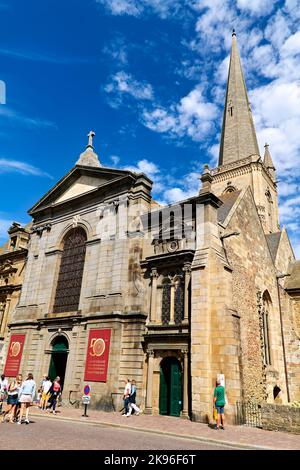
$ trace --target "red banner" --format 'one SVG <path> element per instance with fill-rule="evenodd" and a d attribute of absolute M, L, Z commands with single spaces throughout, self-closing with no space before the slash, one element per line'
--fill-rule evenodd
<path fill-rule="evenodd" d="M 91 329 L 89 333 L 88 347 L 87 352 L 85 371 L 84 380 L 87 381 L 102 382 L 106 382 L 107 376 L 108 363 L 111 331 L 110 329 Z"/>
<path fill-rule="evenodd" d="M 5 376 L 11 377 L 15 377 L 18 375 L 22 356 L 23 348 L 25 340 L 25 334 L 16 334 L 11 336 L 9 348 L 7 356 L 6 363 L 4 371 Z"/>

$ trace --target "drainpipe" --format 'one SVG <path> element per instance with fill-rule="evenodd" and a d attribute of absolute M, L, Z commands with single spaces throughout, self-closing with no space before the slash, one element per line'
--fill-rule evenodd
<path fill-rule="evenodd" d="M 286 384 L 287 396 L 288 404 L 290 401 L 290 396 L 288 378 L 287 367 L 286 358 L 285 345 L 283 327 L 282 312 L 280 294 L 280 290 L 279 279 L 284 278 L 288 276 L 290 276 L 290 274 L 281 274 L 276 276 L 277 282 L 277 290 L 278 294 L 279 310 L 280 317 L 281 333 L 283 352 L 284 364 L 285 374 Z"/>

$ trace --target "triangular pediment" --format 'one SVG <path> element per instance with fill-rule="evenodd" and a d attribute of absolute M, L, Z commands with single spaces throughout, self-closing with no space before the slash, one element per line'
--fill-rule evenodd
<path fill-rule="evenodd" d="M 80 166 L 76 165 L 72 170 L 54 186 L 29 210 L 29 215 L 49 207 L 54 207 L 66 203 L 69 201 L 76 199 L 98 190 L 99 188 L 128 177 L 134 178 L 136 175 L 130 171 L 124 170 L 119 170 L 107 168 L 95 168 Z"/>
<path fill-rule="evenodd" d="M 66 190 L 55 202 L 59 203 L 81 195 L 93 190 L 106 183 L 109 180 L 105 178 L 82 175 L 68 188 Z"/>

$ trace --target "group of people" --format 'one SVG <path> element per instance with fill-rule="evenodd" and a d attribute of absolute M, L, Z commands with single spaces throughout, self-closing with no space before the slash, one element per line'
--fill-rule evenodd
<path fill-rule="evenodd" d="M 136 395 L 137 391 L 136 384 L 135 380 L 126 379 L 128 380 L 123 382 L 125 383 L 124 394 L 123 398 L 124 400 L 124 412 L 122 416 L 126 416 L 129 417 L 132 413 L 134 411 L 136 415 L 139 415 L 141 411 L 139 407 L 136 404 Z"/>
<path fill-rule="evenodd" d="M 40 408 L 55 413 L 58 398 L 61 394 L 60 377 L 56 377 L 52 384 L 48 376 L 44 375 L 39 388 L 38 391 L 32 374 L 30 372 L 24 382 L 22 374 L 19 374 L 9 382 L 3 373 L 1 376 L 0 383 L 0 412 L 2 415 L 2 422 L 9 421 L 7 422 L 21 424 L 25 412 L 25 424 L 29 424 L 29 410 L 31 405 L 37 400 Z M 7 404 L 6 408 L 3 412 L 3 404 L 6 400 Z"/>

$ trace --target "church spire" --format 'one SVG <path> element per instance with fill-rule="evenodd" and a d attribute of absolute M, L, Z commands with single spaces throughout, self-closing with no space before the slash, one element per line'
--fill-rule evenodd
<path fill-rule="evenodd" d="M 264 165 L 267 169 L 271 175 L 274 182 L 276 180 L 276 176 L 275 169 L 272 159 L 269 149 L 269 144 L 266 143 L 264 147 L 265 149 L 264 157 L 263 161 Z"/>
<path fill-rule="evenodd" d="M 234 29 L 232 35 L 232 45 L 229 69 L 226 95 L 223 119 L 219 159 L 219 165 L 223 165 L 246 158 L 251 155 L 259 155 L 259 150 L 251 111 L 238 50 L 236 40 L 236 34 Z"/>

